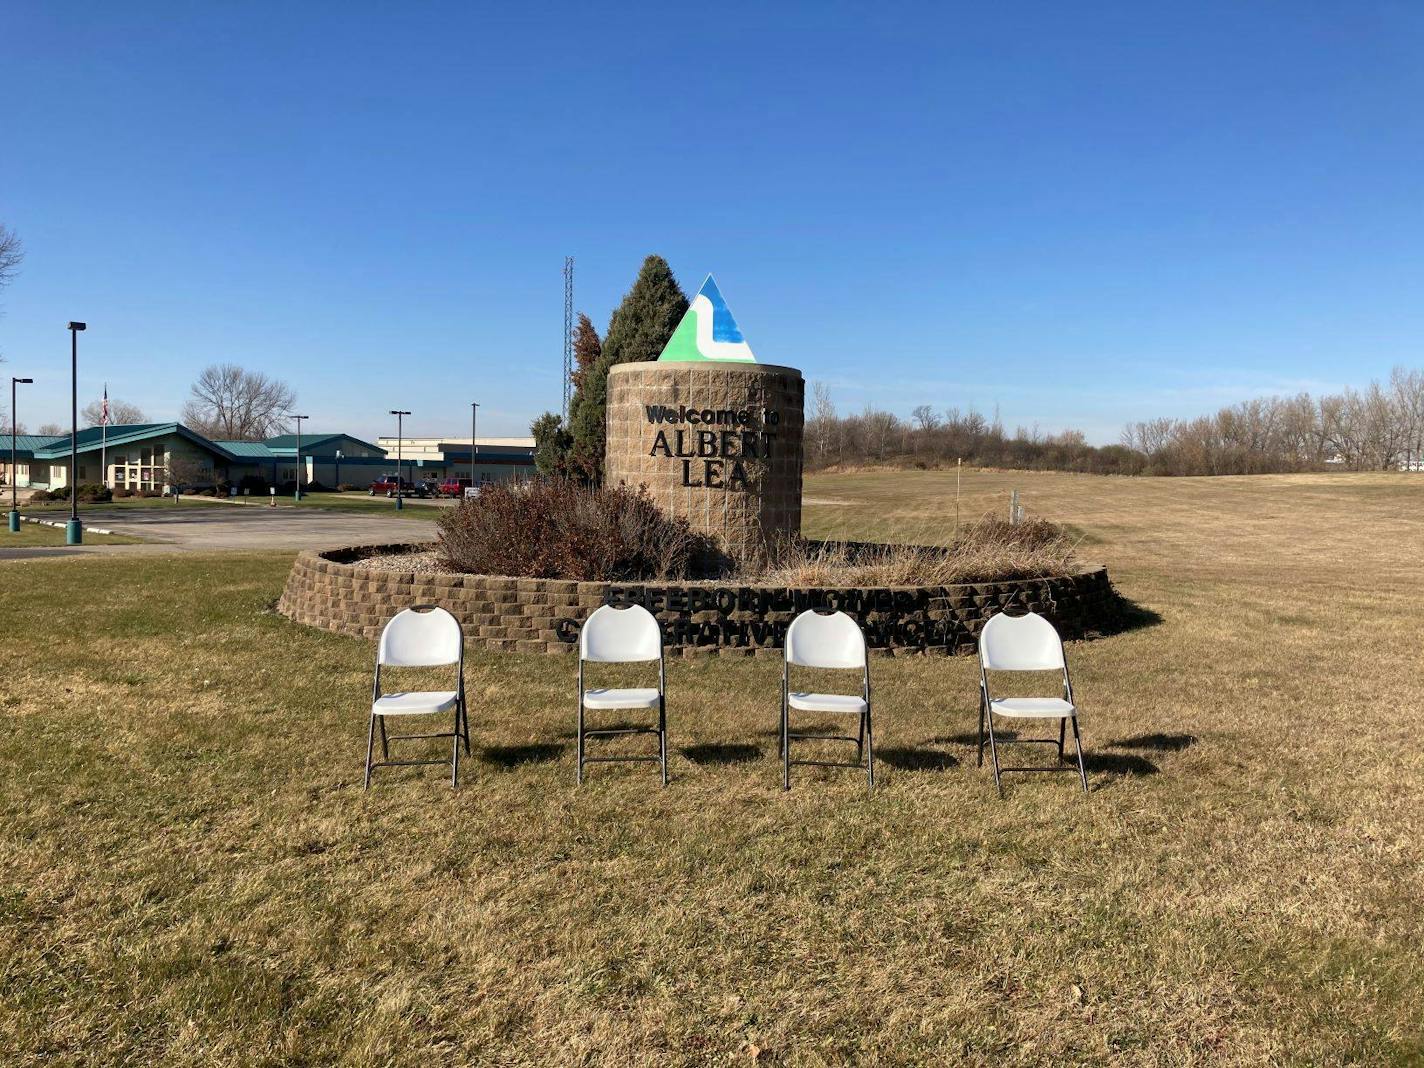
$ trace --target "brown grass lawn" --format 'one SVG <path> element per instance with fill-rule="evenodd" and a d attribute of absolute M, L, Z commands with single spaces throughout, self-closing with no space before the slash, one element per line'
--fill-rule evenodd
<path fill-rule="evenodd" d="M 64 528 L 30 523 L 22 523 L 19 532 L 12 533 L 0 525 L 0 549 L 45 546 L 64 546 L 66 535 Z M 86 528 L 83 532 L 83 544 L 139 544 L 144 539 L 123 535 L 104 535 L 96 533 Z"/>
<path fill-rule="evenodd" d="M 305 629 L 271 613 L 290 557 L 96 558 L 0 564 L 0 1064 L 1163 1064 L 1418 1064 L 1424 1044 L 1424 798 L 1421 477 L 1382 475 L 1145 480 L 967 472 L 965 515 L 1001 508 L 1017 486 L 1029 511 L 1072 523 L 1128 596 L 1161 622 L 1070 649 L 1090 760 L 1091 798 L 1068 775 L 1012 778 L 1004 802 L 974 763 L 975 669 L 970 660 L 876 660 L 879 783 L 872 796 L 854 772 L 799 770 L 790 795 L 778 790 L 775 662 L 700 660 L 670 663 L 673 783 L 662 791 L 649 765 L 595 766 L 581 791 L 573 786 L 573 661 L 473 653 L 468 666 L 475 750 L 454 793 L 435 769 L 387 771 L 368 795 L 359 789 L 372 644 Z M 954 473 L 859 473 L 811 478 L 808 532 L 934 538 L 952 524 Z"/>

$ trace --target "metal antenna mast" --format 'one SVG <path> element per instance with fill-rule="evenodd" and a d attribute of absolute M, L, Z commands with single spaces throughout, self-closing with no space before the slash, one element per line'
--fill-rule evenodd
<path fill-rule="evenodd" d="M 565 256 L 563 269 L 564 287 L 563 361 L 563 416 L 566 426 L 569 421 L 572 384 L 571 379 L 573 368 L 573 345 L 572 341 L 573 321 L 573 257 Z"/>

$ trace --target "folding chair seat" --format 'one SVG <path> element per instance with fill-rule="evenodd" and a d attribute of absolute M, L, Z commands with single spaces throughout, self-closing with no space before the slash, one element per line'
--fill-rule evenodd
<path fill-rule="evenodd" d="M 584 705 L 586 709 L 618 710 L 623 709 L 657 709 L 662 698 L 660 690 L 655 688 L 595 689 L 584 690 Z"/>
<path fill-rule="evenodd" d="M 997 792 L 1003 797 L 1001 773 L 1013 772 L 1074 771 L 1073 765 L 1063 766 L 1067 725 L 1071 722 L 1079 775 L 1085 794 L 1088 788 L 1076 708 L 1062 640 L 1055 628 L 1043 616 L 1029 612 L 1022 616 L 1014 617 L 1001 613 L 990 618 L 979 635 L 980 698 L 977 764 L 982 767 L 986 734 L 991 754 Z M 1000 766 L 994 723 L 995 716 L 1016 719 L 1041 719 L 1058 720 L 1058 738 L 1013 739 L 1014 744 L 1057 744 L 1059 765 Z M 990 672 L 1062 671 L 1062 697 L 992 697 L 989 686 Z"/>
<path fill-rule="evenodd" d="M 643 607 L 636 605 L 620 608 L 605 604 L 594 611 L 581 628 L 578 676 L 577 742 L 577 782 L 582 784 L 585 764 L 593 762 L 656 762 L 660 764 L 662 785 L 668 785 L 665 665 L 662 633 L 656 619 Z M 625 664 L 654 662 L 658 661 L 658 682 L 656 688 L 585 688 L 585 663 Z M 586 756 L 587 740 L 627 734 L 655 734 L 658 738 L 658 755 Z M 586 727 L 586 710 L 609 711 L 657 711 L 656 726 Z"/>
<path fill-rule="evenodd" d="M 865 767 L 870 788 L 874 785 L 873 739 L 868 649 L 860 627 L 844 612 L 825 614 L 807 610 L 791 622 L 786 634 L 783 669 L 780 734 L 780 747 L 783 764 L 783 789 L 790 790 L 790 769 L 792 765 L 844 767 Z M 792 667 L 840 670 L 857 670 L 861 672 L 861 693 L 857 695 L 794 691 L 790 689 Z M 810 713 L 857 716 L 858 736 L 817 733 L 793 733 L 790 729 L 790 714 L 792 710 Z M 846 741 L 858 745 L 855 763 L 817 760 L 791 760 L 791 742 L 800 740 Z"/>
<path fill-rule="evenodd" d="M 387 623 L 378 642 L 368 736 L 364 788 L 369 788 L 373 769 L 383 767 L 447 763 L 444 759 L 422 760 L 390 760 L 389 742 L 451 737 L 451 787 L 457 786 L 460 746 L 468 755 L 470 748 L 463 671 L 463 632 L 457 619 L 442 607 L 423 605 L 403 610 Z M 416 668 L 457 666 L 456 690 L 381 692 L 382 667 Z M 386 718 L 451 713 L 455 713 L 451 732 L 388 735 L 385 722 Z M 373 763 L 375 738 L 379 730 L 383 759 Z"/>
<path fill-rule="evenodd" d="M 433 714 L 454 710 L 459 700 L 458 691 L 425 691 L 421 692 L 399 692 L 384 694 L 374 702 L 374 713 L 379 716 L 394 715 Z"/>

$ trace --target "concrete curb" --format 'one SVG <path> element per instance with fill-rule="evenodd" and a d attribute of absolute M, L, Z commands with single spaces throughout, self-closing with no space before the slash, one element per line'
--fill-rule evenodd
<path fill-rule="evenodd" d="M 63 529 L 67 527 L 67 521 L 58 521 L 20 515 L 21 521 Z M 113 536 L 119 536 L 116 531 L 105 528 L 85 526 L 84 530 L 95 534 Z"/>

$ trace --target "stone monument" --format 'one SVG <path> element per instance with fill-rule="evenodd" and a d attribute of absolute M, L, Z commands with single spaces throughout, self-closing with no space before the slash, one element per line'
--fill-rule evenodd
<path fill-rule="evenodd" d="M 605 478 L 610 485 L 642 486 L 665 511 L 686 518 L 693 528 L 715 537 L 724 551 L 739 559 L 764 559 L 777 545 L 800 535 L 802 490 L 804 381 L 794 368 L 757 363 L 713 279 L 709 274 L 657 361 L 626 363 L 611 367 L 608 377 Z"/>

